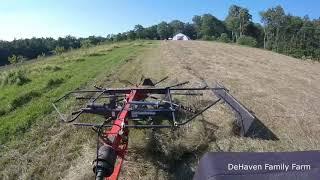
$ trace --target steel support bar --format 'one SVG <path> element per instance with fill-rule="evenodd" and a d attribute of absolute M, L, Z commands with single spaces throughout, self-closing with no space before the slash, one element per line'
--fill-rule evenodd
<path fill-rule="evenodd" d="M 131 101 L 130 104 L 137 105 L 146 105 L 157 106 L 161 103 L 158 101 L 152 102 L 150 101 Z"/>
<path fill-rule="evenodd" d="M 191 90 L 189 91 L 196 90 L 194 91 L 201 90 L 214 90 L 223 89 L 221 88 L 210 88 L 206 87 L 194 88 L 176 88 L 174 87 L 170 88 L 171 87 L 163 88 L 152 87 L 146 88 L 142 88 L 137 87 L 133 88 L 108 88 L 101 90 L 79 90 L 68 93 L 68 95 L 72 93 L 90 93 L 99 92 L 103 92 L 107 94 L 129 94 L 132 90 L 136 90 L 138 92 L 136 93 L 145 94 L 149 93 L 154 94 L 166 94 L 168 90 L 169 89 L 171 90 L 169 91 L 180 91 L 187 90 L 185 91 Z"/>

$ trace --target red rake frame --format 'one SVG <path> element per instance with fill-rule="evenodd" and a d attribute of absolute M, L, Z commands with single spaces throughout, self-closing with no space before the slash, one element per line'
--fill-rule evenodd
<path fill-rule="evenodd" d="M 237 123 L 240 129 L 240 135 L 250 137 L 277 140 L 276 136 L 269 130 L 248 110 L 232 96 L 228 92 L 226 88 L 220 85 L 215 87 L 187 88 L 181 88 L 177 87 L 188 83 L 189 82 L 182 83 L 172 86 L 162 88 L 151 86 L 155 84 L 149 79 L 144 79 L 142 86 L 130 88 L 104 88 L 96 87 L 98 90 L 85 90 L 73 91 L 60 98 L 53 103 L 53 106 L 58 113 L 63 122 L 71 123 L 76 126 L 89 127 L 93 127 L 98 136 L 97 145 L 97 156 L 93 169 L 96 175 L 96 180 L 108 179 L 113 180 L 117 179 L 120 173 L 124 158 L 127 152 L 128 142 L 129 128 L 170 128 L 175 129 L 193 120 L 202 113 L 222 100 L 224 100 L 236 114 L 238 118 Z M 172 94 L 183 95 L 202 95 L 202 91 L 211 91 L 219 98 L 212 102 L 207 106 L 201 110 L 195 111 L 190 108 L 178 104 L 172 101 Z M 94 98 L 79 97 L 76 99 L 91 99 L 91 102 L 78 111 L 72 113 L 71 118 L 66 118 L 57 108 L 56 103 L 72 94 L 78 94 L 81 93 L 100 93 Z M 106 119 L 102 124 L 82 123 L 73 122 L 83 113 L 87 113 L 103 115 Z M 146 124 L 130 125 L 128 121 L 136 119 L 144 119 L 154 117 L 164 116 L 163 115 L 169 116 L 168 120 L 170 125 L 166 124 Z M 193 115 L 185 121 L 177 121 L 176 114 L 179 111 L 185 111 Z M 102 98 L 109 98 L 109 104 L 99 104 L 95 101 Z M 154 94 L 166 96 L 163 99 L 154 97 Z M 146 101 L 147 98 L 157 99 L 157 101 Z M 121 103 L 116 99 L 123 97 L 123 102 Z"/>

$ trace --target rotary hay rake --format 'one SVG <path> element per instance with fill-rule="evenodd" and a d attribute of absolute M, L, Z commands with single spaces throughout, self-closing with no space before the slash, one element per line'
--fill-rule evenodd
<path fill-rule="evenodd" d="M 165 87 L 158 87 L 157 85 L 166 80 L 168 76 L 155 83 L 149 78 L 141 78 L 141 82 L 133 87 L 129 88 L 104 88 L 95 86 L 96 90 L 77 90 L 68 93 L 54 102 L 53 106 L 58 113 L 62 122 L 74 124 L 74 126 L 87 127 L 91 127 L 97 134 L 97 150 L 93 170 L 95 174 L 96 180 L 108 179 L 113 180 L 118 178 L 128 147 L 128 141 L 129 129 L 133 128 L 140 129 L 149 129 L 168 128 L 174 130 L 194 120 L 205 111 L 223 100 L 235 113 L 236 117 L 236 125 L 239 131 L 239 135 L 246 137 L 257 138 L 268 140 L 276 140 L 278 139 L 266 126 L 243 105 L 233 97 L 225 87 L 219 84 L 214 87 L 208 87 L 208 86 L 192 88 L 188 87 L 180 87 L 190 82 L 185 82 Z M 206 106 L 201 109 L 182 104 L 179 100 L 179 98 L 175 99 L 172 97 L 189 96 L 203 96 L 205 92 L 213 93 L 214 100 L 207 101 Z M 75 100 L 90 100 L 84 106 L 68 115 L 61 113 L 57 104 L 63 100 L 69 98 L 71 95 L 76 95 Z M 92 114 L 101 115 L 104 120 L 98 123 L 84 122 L 78 118 L 83 114 Z M 86 96 L 78 96 L 83 93 Z"/>

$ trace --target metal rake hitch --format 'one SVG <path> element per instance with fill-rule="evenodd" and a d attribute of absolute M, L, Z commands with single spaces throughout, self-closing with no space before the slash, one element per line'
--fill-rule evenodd
<path fill-rule="evenodd" d="M 147 129 L 166 128 L 176 129 L 195 119 L 205 111 L 215 105 L 222 100 L 235 112 L 237 119 L 236 123 L 240 130 L 241 136 L 273 140 L 277 140 L 277 137 L 269 130 L 244 106 L 233 97 L 225 87 L 219 84 L 214 87 L 207 86 L 195 88 L 184 88 L 180 87 L 190 82 L 185 82 L 165 87 L 157 87 L 156 85 L 166 80 L 169 77 L 165 77 L 154 84 L 150 78 L 142 79 L 140 83 L 134 87 L 130 88 L 104 88 L 95 86 L 96 90 L 79 90 L 70 92 L 65 95 L 54 102 L 53 106 L 58 113 L 62 122 L 71 123 L 76 126 L 87 127 L 92 127 L 97 134 L 97 157 L 96 157 L 93 170 L 96 176 L 96 180 L 107 179 L 117 179 L 119 175 L 124 158 L 127 152 L 128 144 L 129 128 Z M 217 98 L 201 109 L 195 109 L 174 101 L 172 96 L 202 96 L 205 91 L 212 91 Z M 67 116 L 61 113 L 56 104 L 74 94 L 85 94 L 94 92 L 95 96 L 84 96 L 76 97 L 77 100 L 90 100 L 83 107 Z M 83 114 L 95 114 L 103 116 L 105 119 L 103 123 L 80 122 L 75 121 Z M 183 121 L 179 117 L 181 113 L 189 115 Z M 155 120 L 160 119 L 164 121 L 160 123 Z"/>

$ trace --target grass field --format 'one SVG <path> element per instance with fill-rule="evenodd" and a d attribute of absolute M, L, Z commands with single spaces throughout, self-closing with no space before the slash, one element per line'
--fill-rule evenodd
<path fill-rule="evenodd" d="M 50 113 L 53 109 L 51 103 L 53 100 L 67 92 L 84 86 L 101 72 L 105 73 L 116 67 L 132 56 L 136 55 L 141 47 L 128 44 L 121 44 L 121 48 L 117 45 L 108 45 L 86 50 L 79 50 L 67 53 L 61 56 L 51 58 L 48 60 L 45 59 L 35 63 L 26 65 L 15 69 L 7 70 L 10 72 L 1 72 L 2 80 L 3 81 L 0 94 L 0 110 L 1 114 L 0 135 L 0 144 L 10 140 L 13 136 L 18 136 L 25 132 L 34 122 Z M 4 82 L 11 78 L 13 82 L 6 83 Z"/>
<path fill-rule="evenodd" d="M 195 41 L 186 42 L 156 41 L 141 41 L 99 46 L 89 49 L 78 50 L 18 67 L 25 76 L 14 73 L 20 80 L 10 78 L 5 74 L 2 79 L 8 79 L 2 82 L 0 97 L 1 120 L 0 133 L 2 145 L 0 152 L 0 179 L 67 179 L 88 179 L 93 178 L 91 163 L 95 156 L 95 148 L 94 133 L 86 129 L 76 128 L 59 123 L 56 114 L 52 112 L 51 102 L 68 91 L 79 88 L 88 88 L 94 84 L 111 87 L 127 86 L 116 80 L 123 79 L 135 82 L 139 80 L 142 75 L 156 79 L 160 79 L 167 75 L 171 77 L 164 84 L 172 84 L 187 80 L 191 81 L 189 86 L 197 87 L 202 86 L 204 79 L 210 86 L 216 81 L 224 84 L 245 106 L 254 111 L 257 117 L 279 137 L 280 141 L 267 141 L 240 137 L 233 133 L 233 123 L 235 118 L 231 111 L 222 102 L 204 113 L 200 118 L 175 132 L 167 131 L 156 132 L 137 130 L 130 131 L 128 156 L 124 164 L 120 179 L 191 179 L 196 168 L 198 160 L 207 151 L 290 151 L 313 150 L 319 149 L 320 114 L 317 108 L 320 104 L 319 94 L 320 88 L 320 64 L 293 58 L 268 51 L 223 43 Z M 24 94 L 28 94 L 28 98 L 24 98 Z"/>
<path fill-rule="evenodd" d="M 0 141 L 1 145 L 0 152 L 0 179 L 13 179 L 17 178 L 28 179 L 32 178 L 39 179 L 45 175 L 50 179 L 55 179 L 62 175 L 59 173 L 53 173 L 59 171 L 64 172 L 68 163 L 64 165 L 57 164 L 49 170 L 45 164 L 52 166 L 49 162 L 59 159 L 62 161 L 71 160 L 78 156 L 83 143 L 79 143 L 86 141 L 86 137 L 92 135 L 87 131 L 77 130 L 67 126 L 61 126 L 57 117 L 57 114 L 53 112 L 52 102 L 69 91 L 81 88 L 92 88 L 93 84 L 101 85 L 105 85 L 105 81 L 120 67 L 132 60 L 149 46 L 153 44 L 152 42 L 137 41 L 135 42 L 129 42 L 99 46 L 86 49 L 74 50 L 61 55 L 47 58 L 15 67 L 11 67 L 6 69 L 1 69 L 0 76 L 0 83 L 1 87 L 0 96 Z M 69 146 L 63 147 L 64 141 L 68 142 Z M 59 154 L 65 151 L 70 154 L 64 155 Z M 46 173 L 52 173 L 50 176 Z M 31 155 L 37 153 L 39 155 Z"/>
<path fill-rule="evenodd" d="M 298 59 L 260 49 L 222 43 L 197 41 L 163 41 L 158 48 L 145 55 L 142 67 L 145 71 L 144 73 L 158 79 L 166 75 L 170 77 L 167 83 L 172 84 L 176 82 L 191 81 L 188 86 L 199 87 L 203 86 L 203 80 L 211 86 L 218 82 L 224 84 L 237 99 L 252 111 L 269 129 L 273 131 L 280 140 L 276 141 L 270 141 L 240 137 L 233 130 L 235 118 L 234 114 L 223 102 L 205 112 L 202 117 L 174 133 L 164 131 L 154 136 L 147 135 L 147 139 L 142 142 L 137 139 L 130 139 L 131 151 L 122 173 L 123 179 L 137 175 L 136 179 L 192 179 L 199 160 L 204 153 L 209 151 L 216 152 L 250 152 L 297 151 L 320 150 L 319 130 L 320 114 L 317 107 L 320 107 L 320 63 Z"/>

